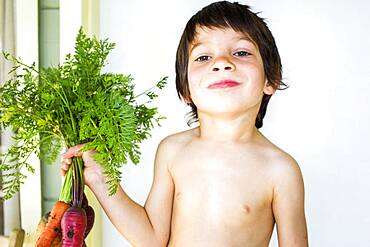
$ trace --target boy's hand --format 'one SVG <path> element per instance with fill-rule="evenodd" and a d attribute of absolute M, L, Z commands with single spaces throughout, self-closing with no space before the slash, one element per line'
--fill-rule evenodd
<path fill-rule="evenodd" d="M 104 177 L 101 165 L 96 162 L 93 157 L 96 152 L 95 150 L 91 150 L 84 152 L 79 151 L 84 147 L 84 144 L 80 144 L 66 150 L 66 152 L 62 155 L 61 160 L 61 176 L 65 176 L 72 162 L 73 157 L 82 157 L 84 164 L 84 176 L 86 185 L 91 188 L 91 185 L 97 184 L 99 182 L 104 182 Z"/>

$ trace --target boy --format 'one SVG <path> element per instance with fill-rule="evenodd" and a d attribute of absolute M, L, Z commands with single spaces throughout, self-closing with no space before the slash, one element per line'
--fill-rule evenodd
<path fill-rule="evenodd" d="M 64 156 L 62 167 L 63 174 L 68 169 L 72 157 L 82 155 L 85 162 L 85 177 L 86 183 L 94 193 L 111 221 L 132 245 L 145 247 L 160 246 L 174 246 L 178 247 L 201 246 L 223 247 L 230 246 L 268 246 L 275 222 L 277 226 L 279 246 L 308 246 L 307 233 L 304 209 L 304 185 L 299 167 L 293 158 L 270 142 L 259 132 L 269 99 L 276 89 L 285 85 L 281 81 L 281 63 L 274 39 L 263 20 L 249 10 L 248 6 L 224 1 L 214 3 L 204 8 L 191 18 L 186 26 L 178 48 L 176 62 L 176 82 L 178 94 L 192 109 L 193 121 L 199 121 L 199 127 L 169 136 L 159 144 L 155 160 L 153 184 L 144 207 L 132 201 L 120 186 L 114 196 L 109 197 L 101 167 L 92 159 L 93 151 L 89 151 L 82 154 L 78 151 L 82 145 L 70 148 Z"/>

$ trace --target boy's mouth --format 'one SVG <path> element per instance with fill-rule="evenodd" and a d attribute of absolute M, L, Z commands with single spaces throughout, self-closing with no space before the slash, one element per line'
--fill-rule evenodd
<path fill-rule="evenodd" d="M 235 87 L 241 84 L 237 82 L 232 80 L 221 80 L 220 81 L 216 81 L 216 82 L 211 84 L 206 88 L 211 89 L 217 89 L 224 88 Z"/>

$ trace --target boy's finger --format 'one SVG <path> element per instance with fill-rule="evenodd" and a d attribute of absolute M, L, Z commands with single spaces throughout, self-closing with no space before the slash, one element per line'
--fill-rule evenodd
<path fill-rule="evenodd" d="M 80 149 L 82 149 L 84 145 L 85 144 L 80 144 L 78 145 L 77 145 L 68 149 L 67 151 L 63 156 L 64 159 L 66 159 L 78 156 L 82 156 L 82 152 L 80 152 Z"/>
<path fill-rule="evenodd" d="M 65 164 L 64 163 L 61 167 L 61 168 L 63 171 L 67 171 L 69 169 L 69 165 Z"/>
<path fill-rule="evenodd" d="M 62 175 L 63 177 L 67 174 L 66 173 L 64 170 L 60 170 L 61 177 Z"/>
<path fill-rule="evenodd" d="M 66 158 L 62 157 L 60 161 L 61 165 L 62 166 L 66 164 L 69 165 L 72 163 L 72 158 Z"/>

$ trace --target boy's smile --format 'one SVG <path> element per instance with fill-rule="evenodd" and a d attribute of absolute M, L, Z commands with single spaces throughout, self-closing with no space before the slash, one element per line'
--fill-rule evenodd
<path fill-rule="evenodd" d="M 245 112 L 252 108 L 257 108 L 257 113 L 264 93 L 271 94 L 275 91 L 267 84 L 262 59 L 258 49 L 248 36 L 235 31 L 231 28 L 222 29 L 216 28 L 197 28 L 197 34 L 195 39 L 190 48 L 188 71 L 188 80 L 191 99 L 197 107 L 199 113 L 205 112 L 214 113 L 228 113 Z"/>
<path fill-rule="evenodd" d="M 226 88 L 239 86 L 242 83 L 237 82 L 233 80 L 219 80 L 221 81 L 217 81 L 213 83 L 208 86 L 209 89 L 222 89 Z"/>

